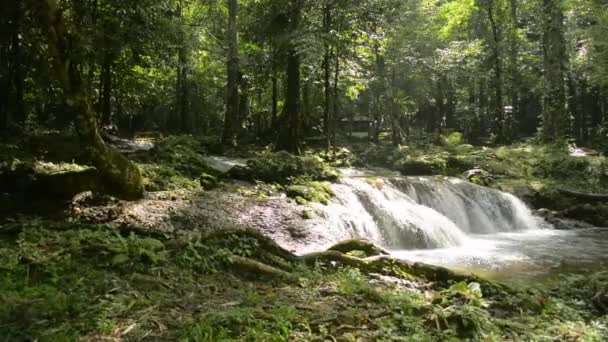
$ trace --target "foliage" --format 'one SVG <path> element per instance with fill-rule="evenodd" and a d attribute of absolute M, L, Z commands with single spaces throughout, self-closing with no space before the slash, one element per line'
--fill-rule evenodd
<path fill-rule="evenodd" d="M 136 234 L 121 235 L 113 227 L 31 221 L 27 224 L 14 225 L 22 231 L 16 235 L 3 235 L 0 241 L 0 268 L 4 275 L 0 280 L 0 332 L 9 340 L 36 339 L 62 340 L 118 338 L 199 341 L 273 340 L 281 341 L 322 339 L 330 335 L 342 339 L 394 339 L 400 336 L 422 340 L 486 339 L 495 340 L 500 336 L 515 340 L 572 339 L 600 341 L 608 336 L 608 326 L 593 298 L 598 291 L 605 290 L 606 274 L 570 277 L 554 281 L 549 288 L 521 291 L 482 291 L 478 283 L 456 283 L 445 289 L 419 278 L 403 279 L 397 282 L 369 275 L 356 268 L 344 268 L 322 263 L 312 267 L 293 265 L 301 284 L 252 280 L 239 271 L 231 272 L 230 254 L 272 262 L 260 241 L 252 238 L 227 234 L 220 238 L 202 238 L 196 234 L 186 234 L 170 239 L 148 237 Z"/>
<path fill-rule="evenodd" d="M 304 177 L 313 180 L 329 180 L 337 178 L 337 172 L 319 157 L 314 155 L 297 156 L 284 152 L 279 152 L 275 153 L 269 152 L 259 152 L 254 159 L 250 160 L 245 168 L 235 168 L 229 173 L 236 178 L 250 180 L 257 180 L 271 183 L 288 184 L 299 177 Z"/>

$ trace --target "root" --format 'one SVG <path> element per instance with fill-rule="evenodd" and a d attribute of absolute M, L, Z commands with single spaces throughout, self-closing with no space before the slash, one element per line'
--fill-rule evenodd
<path fill-rule="evenodd" d="M 436 283 L 441 286 L 448 286 L 452 283 L 463 281 L 480 283 L 484 291 L 494 292 L 501 291 L 511 291 L 506 286 L 486 280 L 475 275 L 456 272 L 443 267 L 417 263 L 413 263 L 393 258 L 384 249 L 364 240 L 349 240 L 338 244 L 325 251 L 298 256 L 284 249 L 269 238 L 254 230 L 242 230 L 224 231 L 211 234 L 211 239 L 218 239 L 237 236 L 252 238 L 257 240 L 259 247 L 264 252 L 258 254 L 269 254 L 276 257 L 272 264 L 248 258 L 235 256 L 231 258 L 237 271 L 245 271 L 274 278 L 278 278 L 292 282 L 298 278 L 290 272 L 288 264 L 301 263 L 311 266 L 317 263 L 331 263 L 336 265 L 357 268 L 364 274 L 376 273 L 401 278 L 419 278 Z M 361 251 L 374 256 L 361 258 L 345 254 L 353 251 Z M 285 262 L 277 262 L 277 258 Z"/>
<path fill-rule="evenodd" d="M 367 257 L 383 255 L 389 255 L 390 253 L 382 248 L 366 240 L 362 239 L 354 239 L 341 242 L 328 249 L 332 251 L 337 251 L 341 253 L 346 254 L 353 251 L 360 251 L 364 252 Z"/>

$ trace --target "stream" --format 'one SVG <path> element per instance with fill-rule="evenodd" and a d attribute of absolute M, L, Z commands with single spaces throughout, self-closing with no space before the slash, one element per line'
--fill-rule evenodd
<path fill-rule="evenodd" d="M 608 229 L 595 228 L 587 229 L 557 230 L 542 218 L 537 216 L 520 200 L 511 194 L 473 184 L 456 178 L 440 177 L 402 177 L 390 172 L 374 170 L 342 169 L 343 177 L 331 186 L 336 196 L 328 205 L 314 204 L 319 217 L 301 222 L 305 238 L 292 239 L 279 228 L 271 236 L 279 243 L 301 254 L 322 250 L 340 241 L 351 238 L 364 238 L 382 246 L 401 259 L 443 266 L 457 270 L 472 272 L 485 277 L 513 284 L 542 281 L 561 274 L 607 269 L 608 261 Z M 213 163 L 242 164 L 242 160 L 234 161 L 214 158 Z"/>

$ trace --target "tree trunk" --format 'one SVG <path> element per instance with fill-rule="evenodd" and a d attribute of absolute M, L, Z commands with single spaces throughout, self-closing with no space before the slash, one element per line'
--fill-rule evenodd
<path fill-rule="evenodd" d="M 227 0 L 229 9 L 228 38 L 227 78 L 227 86 L 226 109 L 224 128 L 222 139 L 224 145 L 233 147 L 237 146 L 237 141 L 239 114 L 239 66 L 238 43 L 238 28 L 237 26 L 238 0 Z"/>
<path fill-rule="evenodd" d="M 401 145 L 403 140 L 400 119 L 400 105 L 398 101 L 398 96 L 396 84 L 396 76 L 394 68 L 391 74 L 391 80 L 390 84 L 391 90 L 391 95 L 390 99 L 391 103 L 391 110 L 392 136 L 392 143 L 395 148 Z"/>
<path fill-rule="evenodd" d="M 329 41 L 329 37 L 331 28 L 331 8 L 328 0 L 325 0 L 324 11 L 324 32 L 326 36 L 325 39 L 325 53 L 323 62 L 324 76 L 324 130 L 326 137 L 325 136 L 326 151 L 329 152 L 331 147 L 331 134 L 330 130 L 331 110 L 331 86 L 330 82 L 331 74 L 330 64 L 331 52 Z"/>
<path fill-rule="evenodd" d="M 564 138 L 566 134 L 565 91 L 564 83 L 565 49 L 563 38 L 563 12 L 560 0 L 543 0 L 544 26 L 543 38 L 544 86 L 543 132 L 543 137 L 546 142 L 555 142 Z"/>
<path fill-rule="evenodd" d="M 251 112 L 250 106 L 251 106 L 249 95 L 249 83 L 243 77 L 239 76 L 240 81 L 239 84 L 240 88 L 239 97 L 238 121 L 237 122 L 236 129 L 237 137 L 240 132 L 241 128 L 242 130 L 243 125 L 250 116 Z"/>
<path fill-rule="evenodd" d="M 493 80 L 494 96 L 494 100 L 492 104 L 494 116 L 494 125 L 493 130 L 497 137 L 498 142 L 505 142 L 506 138 L 505 133 L 505 116 L 503 98 L 503 89 L 502 91 L 503 80 L 500 48 L 501 40 L 501 32 L 495 17 L 493 2 L 489 2 L 488 9 L 488 17 L 491 25 L 492 33 L 492 42 L 491 46 L 494 77 Z"/>
<path fill-rule="evenodd" d="M 507 136 L 509 140 L 513 139 L 515 134 L 515 128 L 516 124 L 522 117 L 520 102 L 521 78 L 519 71 L 518 58 L 519 53 L 518 38 L 518 11 L 517 0 L 509 0 L 510 17 L 511 25 L 511 30 L 509 40 L 509 74 L 508 78 L 509 83 L 510 101 L 512 109 L 510 115 L 506 117 Z"/>
<path fill-rule="evenodd" d="M 271 117 L 271 127 L 273 130 L 277 128 L 278 120 L 278 101 L 279 91 L 278 78 L 276 74 L 276 71 L 273 70 L 272 77 L 272 81 L 271 79 L 272 84 Z"/>
<path fill-rule="evenodd" d="M 300 154 L 300 88 L 301 84 L 300 79 L 300 70 L 301 62 L 299 52 L 296 43 L 296 35 L 300 25 L 304 0 L 291 0 L 290 23 L 288 30 L 290 37 L 287 60 L 287 88 L 286 95 L 285 116 L 286 116 L 280 131 L 276 146 L 277 151 L 286 151 L 295 154 Z"/>
<path fill-rule="evenodd" d="M 49 42 L 49 48 L 55 64 L 53 69 L 65 93 L 66 103 L 76 114 L 75 122 L 80 141 L 86 155 L 97 169 L 104 184 L 104 191 L 125 199 L 134 199 L 141 198 L 144 190 L 141 175 L 139 169 L 125 157 L 113 148 L 105 144 L 98 130 L 96 116 L 85 90 L 77 63 L 71 56 L 75 53 L 70 49 L 76 49 L 66 29 L 62 13 L 56 0 L 37 1 L 40 20 L 44 24 L 43 31 L 47 33 Z"/>
<path fill-rule="evenodd" d="M 288 53 L 287 64 L 287 92 L 285 117 L 277 143 L 276 148 L 277 151 L 286 151 L 295 154 L 300 154 L 299 128 L 300 122 L 299 114 L 300 108 L 300 58 L 295 46 L 291 46 Z"/>
<path fill-rule="evenodd" d="M 339 116 L 339 108 L 340 104 L 339 93 L 339 86 L 340 64 L 340 58 L 337 47 L 335 50 L 334 81 L 333 88 L 333 98 L 332 102 L 333 108 L 332 113 L 333 119 L 330 123 L 330 131 L 332 134 L 331 142 L 335 145 L 336 136 L 336 131 L 335 127 L 337 123 L 337 120 Z"/>
<path fill-rule="evenodd" d="M 175 130 L 182 133 L 191 132 L 190 114 L 189 95 L 189 80 L 188 82 L 189 68 L 188 51 L 184 29 L 183 7 L 184 8 L 183 0 L 180 0 L 179 5 L 179 10 L 181 30 L 180 35 L 180 46 L 178 52 L 178 67 L 177 74 L 176 97 L 177 116 L 175 122 Z"/>
<path fill-rule="evenodd" d="M 101 73 L 101 104 L 101 122 L 102 126 L 110 125 L 112 121 L 112 112 L 111 99 L 113 88 L 112 70 L 113 58 L 110 52 L 106 52 L 104 56 Z"/>

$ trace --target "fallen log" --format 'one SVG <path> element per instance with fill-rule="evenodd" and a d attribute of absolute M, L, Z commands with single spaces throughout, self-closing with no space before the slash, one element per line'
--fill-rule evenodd
<path fill-rule="evenodd" d="M 568 190 L 562 189 L 558 189 L 559 193 L 573 197 L 578 199 L 583 200 L 590 202 L 608 202 L 608 194 L 596 194 L 579 192 Z"/>

